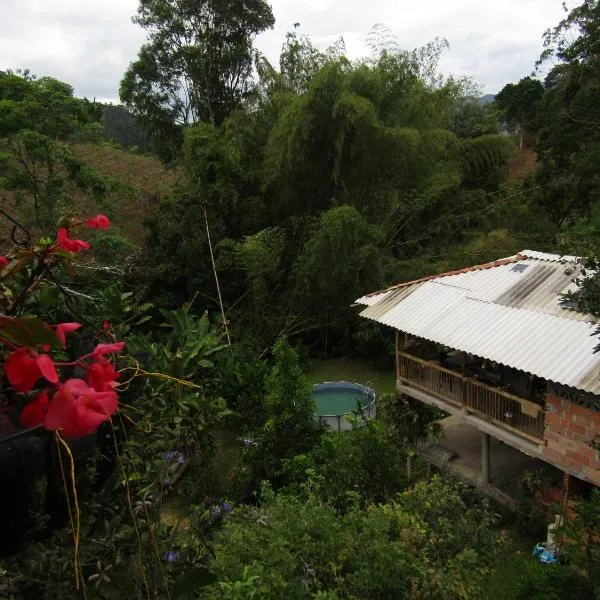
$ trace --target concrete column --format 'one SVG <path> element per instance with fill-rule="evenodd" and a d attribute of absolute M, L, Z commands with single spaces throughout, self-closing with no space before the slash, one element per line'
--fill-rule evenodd
<path fill-rule="evenodd" d="M 482 433 L 482 485 L 485 486 L 489 485 L 490 481 L 490 435 L 486 433 Z"/>

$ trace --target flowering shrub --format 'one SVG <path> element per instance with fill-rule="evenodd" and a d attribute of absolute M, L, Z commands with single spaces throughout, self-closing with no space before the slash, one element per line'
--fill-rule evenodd
<path fill-rule="evenodd" d="M 43 241 L 36 245 L 31 244 L 29 234 L 25 241 L 17 242 L 13 231 L 14 248 L 8 255 L 0 257 L 0 305 L 5 311 L 0 316 L 0 350 L 4 350 L 3 371 L 11 390 L 5 396 L 5 403 L 24 404 L 18 420 L 23 427 L 31 428 L 43 425 L 47 430 L 58 431 L 65 437 L 74 439 L 84 437 L 92 433 L 118 410 L 118 395 L 115 388 L 119 374 L 110 358 L 124 349 L 124 343 L 111 337 L 109 327 L 105 327 L 97 334 L 95 347 L 90 352 L 69 359 L 67 353 L 67 337 L 83 327 L 82 323 L 74 322 L 50 324 L 31 316 L 21 316 L 26 299 L 40 287 L 45 279 L 53 277 L 52 270 L 59 265 L 73 272 L 73 258 L 91 247 L 91 243 L 72 237 L 81 226 L 106 230 L 110 225 L 108 218 L 101 214 L 83 221 L 72 219 L 63 221 L 58 229 L 55 241 Z"/>

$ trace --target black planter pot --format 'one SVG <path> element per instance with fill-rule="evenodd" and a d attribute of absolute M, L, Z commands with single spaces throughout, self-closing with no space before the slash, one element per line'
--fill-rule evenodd
<path fill-rule="evenodd" d="M 41 429 L 35 429 L 0 438 L 0 510 L 0 558 L 4 558 L 18 552 L 27 536 L 35 528 L 34 515 L 44 510 L 47 482 L 47 460 L 52 441 L 49 433 Z"/>
<path fill-rule="evenodd" d="M 41 427 L 15 432 L 0 439 L 0 515 L 0 558 L 11 556 L 23 549 L 28 539 L 48 532 L 67 523 L 68 515 L 65 488 L 61 472 L 60 459 L 66 476 L 68 490 L 70 495 L 70 462 L 67 452 L 61 447 L 59 451 L 52 434 Z M 80 440 L 68 441 L 75 464 L 79 495 L 87 487 L 85 479 L 90 463 L 96 459 L 97 437 L 95 433 Z"/>

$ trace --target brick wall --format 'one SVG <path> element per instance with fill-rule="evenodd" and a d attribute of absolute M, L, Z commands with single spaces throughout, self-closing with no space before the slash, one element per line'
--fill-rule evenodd
<path fill-rule="evenodd" d="M 600 487 L 600 411 L 584 408 L 558 396 L 550 385 L 546 397 L 545 438 L 544 458 L 559 468 Z"/>

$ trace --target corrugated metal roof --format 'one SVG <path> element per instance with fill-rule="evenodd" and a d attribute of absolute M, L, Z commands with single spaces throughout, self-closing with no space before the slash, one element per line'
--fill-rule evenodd
<path fill-rule="evenodd" d="M 572 279 L 580 272 L 577 257 L 565 257 L 526 250 L 514 257 L 459 271 L 401 284 L 375 294 L 362 297 L 357 302 L 367 305 L 361 316 L 429 340 L 534 374 L 545 379 L 600 394 L 600 355 L 593 352 L 599 340 L 593 334 L 597 327 L 590 316 L 563 307 L 560 303 L 561 295 L 573 288 Z"/>

